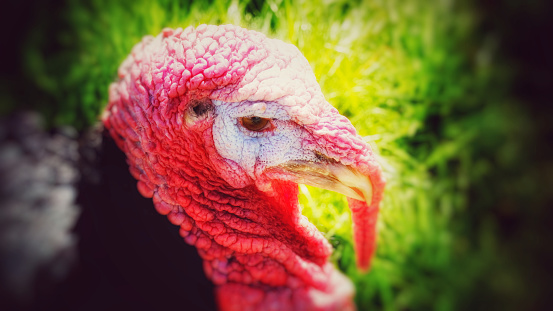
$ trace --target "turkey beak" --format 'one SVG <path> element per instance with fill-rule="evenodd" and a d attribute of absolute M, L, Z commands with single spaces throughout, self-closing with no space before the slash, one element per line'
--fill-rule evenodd
<path fill-rule="evenodd" d="M 292 175 L 295 182 L 309 185 L 341 193 L 348 197 L 348 204 L 352 213 L 353 236 L 358 268 L 365 273 L 369 269 L 376 245 L 376 222 L 379 208 L 378 207 L 384 183 L 379 170 L 372 173 L 364 174 L 357 168 L 343 164 L 323 156 L 317 155 L 317 161 L 310 162 L 306 161 L 292 161 L 282 164 L 280 167 Z"/>
<path fill-rule="evenodd" d="M 283 169 L 295 176 L 297 183 L 305 184 L 340 193 L 350 198 L 365 202 L 370 203 L 372 199 L 373 191 L 371 182 L 369 177 L 362 174 L 353 168 L 342 164 L 332 160 L 325 160 L 318 162 L 296 161 L 291 161 L 281 165 Z"/>

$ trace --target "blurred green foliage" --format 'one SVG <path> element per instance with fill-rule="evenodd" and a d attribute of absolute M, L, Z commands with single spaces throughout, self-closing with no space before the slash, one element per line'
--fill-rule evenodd
<path fill-rule="evenodd" d="M 296 45 L 310 62 L 328 101 L 345 114 L 380 154 L 388 182 L 379 222 L 378 250 L 370 274 L 361 274 L 356 270 L 351 238 L 351 224 L 346 201 L 342 196 L 315 188 L 300 186 L 304 214 L 324 233 L 336 249 L 331 260 L 354 281 L 357 288 L 356 301 L 360 310 L 378 309 L 397 310 L 524 309 L 525 299 L 537 291 L 528 289 L 527 272 L 505 241 L 501 218 L 515 213 L 520 203 L 530 199 L 536 186 L 531 176 L 519 177 L 519 164 L 524 162 L 524 141 L 533 134 L 527 114 L 509 93 L 513 71 L 500 62 L 497 37 L 492 33 L 480 32 L 481 14 L 471 2 L 450 0 L 433 1 L 379 0 L 362 1 L 328 0 L 320 2 L 301 0 L 202 1 L 192 2 L 172 0 L 126 2 L 97 0 L 86 3 L 70 0 L 62 9 L 62 17 L 55 29 L 46 28 L 31 33 L 23 51 L 26 72 L 43 102 L 36 104 L 54 125 L 69 124 L 83 128 L 95 122 L 107 100 L 108 84 L 115 79 L 118 66 L 144 35 L 156 35 L 165 27 L 186 27 L 190 25 L 231 23 L 255 30 Z M 525 244 L 525 238 L 511 243 Z M 39 20 L 38 25 L 49 25 Z"/>

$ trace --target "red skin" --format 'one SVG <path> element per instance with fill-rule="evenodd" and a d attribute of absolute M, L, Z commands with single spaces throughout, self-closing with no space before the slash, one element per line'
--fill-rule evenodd
<path fill-rule="evenodd" d="M 110 100 L 103 117 L 104 124 L 120 148 L 126 153 L 131 173 L 138 181 L 137 186 L 143 196 L 152 198 L 157 211 L 167 216 L 171 223 L 180 226 L 180 232 L 186 242 L 196 247 L 204 262 L 205 274 L 215 283 L 218 305 L 221 310 L 355 310 L 352 299 L 354 292 L 352 284 L 327 261 L 332 249 L 329 243 L 301 213 L 298 203 L 298 186 L 287 178 L 279 179 L 273 178 L 285 172 L 271 171 L 252 181 L 236 163 L 220 157 L 215 146 L 212 131 L 213 119 L 189 124 L 184 117 L 193 101 L 200 99 L 240 102 L 246 100 L 272 101 L 294 110 L 294 121 L 304 126 L 311 138 L 304 141 L 305 147 L 323 148 L 326 155 L 370 177 L 373 189 L 371 205 L 350 198 L 354 225 L 354 236 L 360 269 L 368 269 L 374 249 L 376 217 L 385 182 L 372 152 L 350 123 L 325 101 L 308 64 L 298 51 L 258 33 L 233 26 L 201 26 L 195 28 L 165 30 L 158 38 L 148 37 L 134 47 L 131 54 L 119 69 L 119 80 L 110 86 Z M 280 69 L 280 76 L 286 77 L 276 81 L 258 78 L 276 64 Z M 271 185 L 272 191 L 260 191 L 258 187 L 265 182 Z M 288 95 L 291 86 L 301 90 Z"/>

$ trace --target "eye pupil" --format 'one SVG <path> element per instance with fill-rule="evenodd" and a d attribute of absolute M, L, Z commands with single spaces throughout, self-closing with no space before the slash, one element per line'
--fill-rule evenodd
<path fill-rule="evenodd" d="M 267 128 L 270 122 L 270 119 L 266 118 L 256 117 L 258 116 L 254 116 L 250 117 L 245 117 L 241 118 L 241 122 L 244 127 L 249 130 L 254 131 L 261 131 Z"/>

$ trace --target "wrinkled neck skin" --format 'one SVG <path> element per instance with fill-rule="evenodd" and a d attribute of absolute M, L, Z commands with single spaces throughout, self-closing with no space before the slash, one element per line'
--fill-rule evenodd
<path fill-rule="evenodd" d="M 227 179 L 241 175 L 233 175 L 237 168 L 216 153 L 210 127 L 202 132 L 183 133 L 172 137 L 173 144 L 153 144 L 151 139 L 139 139 L 141 135 L 158 135 L 154 133 L 136 133 L 123 139 L 108 123 L 112 136 L 127 155 L 131 173 L 138 179 L 138 187 L 142 195 L 153 198 L 156 210 L 167 217 L 175 225 L 180 226 L 180 234 L 188 244 L 195 246 L 204 261 L 204 271 L 216 286 L 217 302 L 220 310 L 334 310 L 355 310 L 352 300 L 354 289 L 350 281 L 333 267 L 327 260 L 332 250 L 328 242 L 315 227 L 301 213 L 298 203 L 298 185 L 292 182 L 271 180 L 271 193 L 261 192 L 251 181 L 240 181 L 245 186 L 238 188 L 230 184 L 214 172 L 228 171 Z M 147 146 L 141 146 L 141 141 L 151 141 Z M 183 145 L 195 146 L 192 151 Z"/>

